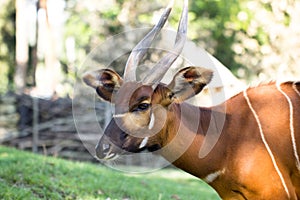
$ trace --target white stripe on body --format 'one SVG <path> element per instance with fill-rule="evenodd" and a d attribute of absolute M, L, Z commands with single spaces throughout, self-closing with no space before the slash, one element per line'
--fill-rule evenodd
<path fill-rule="evenodd" d="M 259 118 L 251 103 L 246 91 L 245 89 L 243 93 L 249 107 L 255 118 L 258 125 L 259 130 L 261 138 L 268 152 L 273 164 L 276 171 L 279 176 L 280 179 L 284 188 L 286 193 L 287 193 L 288 198 L 290 198 L 290 194 L 286 184 L 284 180 L 283 176 L 278 166 L 277 165 L 275 158 L 265 138 L 261 123 L 260 122 Z"/>
<path fill-rule="evenodd" d="M 210 174 L 206 176 L 203 180 L 207 183 L 211 183 L 216 180 L 219 176 L 225 173 L 225 168 L 222 170 L 220 170 Z"/>
<path fill-rule="evenodd" d="M 297 151 L 297 146 L 295 136 L 294 124 L 294 120 L 293 116 L 294 114 L 294 110 L 292 102 L 289 96 L 282 90 L 280 86 L 282 84 L 278 83 L 276 85 L 280 93 L 284 95 L 289 105 L 290 115 L 290 128 L 292 144 L 295 158 L 296 158 L 296 166 L 299 172 L 300 170 L 300 166 L 299 155 Z"/>
<path fill-rule="evenodd" d="M 299 95 L 300 98 L 300 92 L 297 90 L 296 85 L 297 82 L 294 82 L 292 88 L 293 86 L 294 91 Z"/>

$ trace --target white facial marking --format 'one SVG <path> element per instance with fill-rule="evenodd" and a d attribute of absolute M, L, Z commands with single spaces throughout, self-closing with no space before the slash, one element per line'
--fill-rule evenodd
<path fill-rule="evenodd" d="M 139 149 L 140 149 L 146 146 L 146 145 L 148 141 L 149 137 L 145 137 L 142 141 L 139 147 Z"/>
<path fill-rule="evenodd" d="M 150 130 L 154 127 L 155 117 L 153 113 L 152 112 L 150 119 L 149 125 L 148 126 L 149 131 Z"/>
<path fill-rule="evenodd" d="M 125 116 L 126 114 L 127 113 L 124 113 L 120 114 L 115 114 L 114 113 L 113 118 L 121 118 Z"/>
<path fill-rule="evenodd" d="M 108 153 L 104 159 L 107 159 L 108 160 L 112 158 L 117 154 L 114 153 L 109 153 L 109 155 Z"/>
<path fill-rule="evenodd" d="M 249 107 L 255 118 L 258 125 L 259 130 L 261 138 L 267 150 L 272 161 L 274 167 L 280 179 L 285 190 L 287 194 L 288 198 L 290 198 L 290 194 L 286 184 L 284 180 L 283 176 L 278 166 L 277 165 L 275 158 L 265 138 L 261 123 L 260 122 L 259 118 L 256 112 L 252 106 L 251 102 L 247 94 L 247 92 L 245 89 L 243 93 Z"/>
<path fill-rule="evenodd" d="M 103 144 L 102 146 L 103 150 L 105 150 L 111 147 L 110 146 L 109 144 Z"/>
<path fill-rule="evenodd" d="M 214 181 L 221 175 L 225 173 L 225 168 L 222 170 L 220 170 L 210 174 L 206 176 L 203 180 L 208 183 L 212 183 Z"/>
<path fill-rule="evenodd" d="M 293 109 L 293 105 L 291 100 L 287 94 L 281 89 L 280 84 L 276 84 L 277 88 L 280 92 L 280 93 L 284 95 L 289 105 L 290 113 L 290 128 L 292 144 L 295 158 L 296 158 L 296 165 L 299 172 L 300 170 L 300 166 L 299 155 L 297 151 L 296 138 L 295 140 L 294 126 L 293 121 L 294 123 L 293 114 L 294 110 Z"/>

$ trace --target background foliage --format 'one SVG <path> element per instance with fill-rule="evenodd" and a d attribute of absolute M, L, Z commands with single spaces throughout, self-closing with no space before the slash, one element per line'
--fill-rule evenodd
<path fill-rule="evenodd" d="M 6 91 L 7 89 L 11 88 L 11 86 L 13 79 L 14 68 L 15 64 L 14 59 L 15 61 L 15 8 L 14 1 L 1 1 L 0 4 L 0 92 Z"/>
<path fill-rule="evenodd" d="M 252 1 L 244 0 L 192 0 L 190 4 L 189 19 L 189 38 L 212 54 L 233 72 L 238 77 L 245 80 L 261 80 L 281 78 L 282 76 L 293 77 L 299 77 L 299 70 L 297 70 L 297 61 L 300 56 L 300 30 L 298 13 L 300 13 L 300 2 L 296 0 L 281 0 L 277 1 L 265 0 L 256 0 Z M 76 76 L 76 72 L 88 53 L 107 38 L 121 32 L 136 28 L 152 26 L 166 4 L 166 2 L 155 0 L 104 0 L 100 1 L 90 0 L 81 1 L 77 0 L 65 0 L 65 23 L 63 32 L 64 36 L 63 47 L 66 39 L 71 38 L 75 40 L 76 57 L 73 64 L 68 62 L 66 52 L 62 53 L 59 58 L 64 74 L 64 81 L 71 84 Z M 0 63 L 1 67 L 0 82 L 0 93 L 13 88 L 13 75 L 16 65 L 14 60 L 15 54 L 15 9 L 13 0 L 3 0 L 0 7 Z M 175 7 L 171 15 L 169 27 L 176 28 L 181 9 L 181 1 L 175 1 Z M 41 58 L 38 62 L 45 62 Z"/>

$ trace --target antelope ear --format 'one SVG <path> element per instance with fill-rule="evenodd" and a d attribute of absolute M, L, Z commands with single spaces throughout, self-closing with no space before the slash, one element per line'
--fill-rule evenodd
<path fill-rule="evenodd" d="M 122 78 L 113 70 L 109 69 L 103 69 L 99 70 L 88 72 L 82 77 L 83 81 L 89 86 L 95 89 L 96 89 L 97 94 L 102 98 L 107 101 L 111 101 L 112 94 L 114 90 L 118 90 L 122 84 L 123 82 Z"/>
<path fill-rule="evenodd" d="M 182 69 L 176 73 L 172 81 L 168 86 L 172 91 L 173 95 L 173 98 L 175 102 L 182 102 L 197 94 L 202 91 L 202 90 L 211 80 L 213 76 L 213 71 L 205 68 L 190 66 L 192 67 L 187 67 Z"/>

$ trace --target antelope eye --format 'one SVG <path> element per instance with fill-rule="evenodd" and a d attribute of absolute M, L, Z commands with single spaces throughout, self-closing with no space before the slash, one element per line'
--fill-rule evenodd
<path fill-rule="evenodd" d="M 133 110 L 135 111 L 144 111 L 148 109 L 149 109 L 150 105 L 149 103 L 143 103 L 139 104 L 136 108 L 136 109 Z"/>

